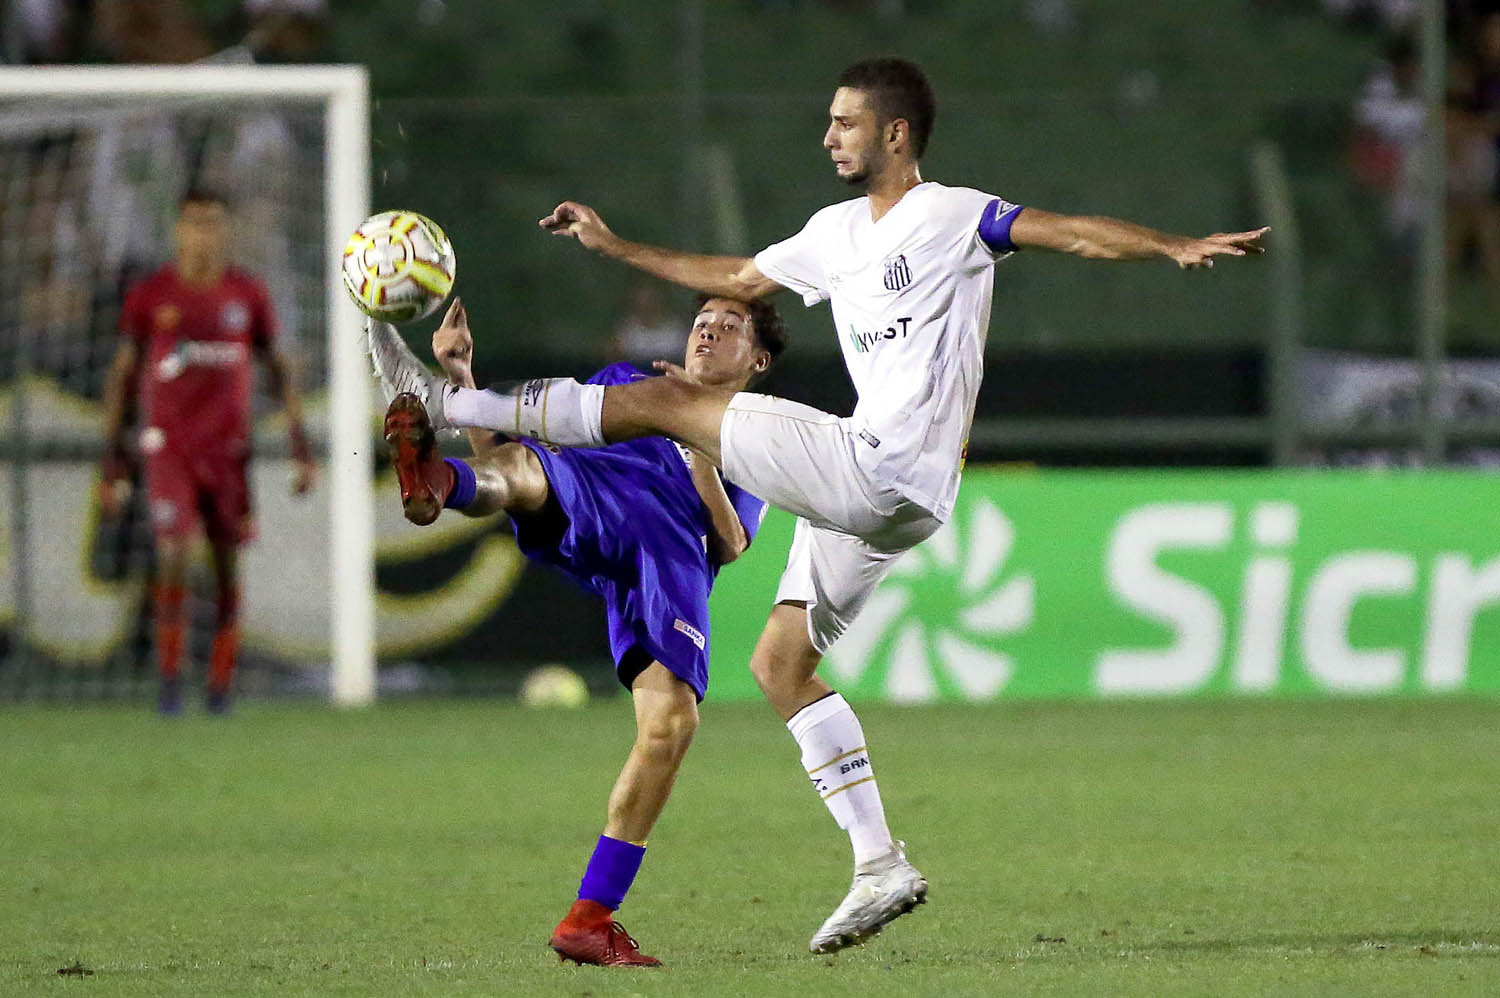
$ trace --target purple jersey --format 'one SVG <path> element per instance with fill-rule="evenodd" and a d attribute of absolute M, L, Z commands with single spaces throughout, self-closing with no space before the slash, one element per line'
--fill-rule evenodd
<path fill-rule="evenodd" d="M 663 437 L 649 437 L 592 449 L 556 450 L 535 440 L 522 440 L 540 459 L 554 498 L 567 520 L 563 529 L 550 529 L 528 517 L 512 518 L 519 548 L 530 558 L 558 566 L 605 600 L 611 649 L 626 685 L 639 671 L 626 663 L 643 652 L 692 686 L 701 701 L 707 690 L 708 597 L 717 568 L 707 554 L 710 517 L 692 481 L 685 449 Z M 754 538 L 766 511 L 765 502 L 727 481 L 724 487 L 749 537 Z M 628 363 L 616 363 L 596 373 L 588 383 L 614 385 L 648 377 Z"/>

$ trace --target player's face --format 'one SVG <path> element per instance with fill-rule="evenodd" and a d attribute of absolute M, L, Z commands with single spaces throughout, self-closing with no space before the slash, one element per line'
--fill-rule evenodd
<path fill-rule="evenodd" d="M 744 303 L 730 299 L 717 298 L 707 301 L 695 317 L 687 345 L 684 367 L 690 376 L 704 384 L 742 388 L 752 376 L 765 368 L 769 362 L 769 354 L 757 344 L 751 321 L 749 309 Z"/>
<path fill-rule="evenodd" d="M 190 268 L 211 268 L 223 263 L 227 244 L 227 207 L 221 203 L 212 201 L 191 201 L 183 205 L 176 227 L 178 256 L 181 263 Z"/>
<path fill-rule="evenodd" d="M 887 157 L 883 141 L 885 130 L 880 124 L 877 113 L 866 92 L 848 87 L 840 87 L 836 92 L 829 110 L 830 124 L 822 143 L 829 150 L 838 178 L 852 185 L 863 184 L 884 167 Z"/>

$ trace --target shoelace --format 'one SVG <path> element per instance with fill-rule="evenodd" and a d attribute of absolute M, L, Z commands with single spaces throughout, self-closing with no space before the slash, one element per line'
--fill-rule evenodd
<path fill-rule="evenodd" d="M 623 936 L 630 946 L 639 953 L 639 944 L 630 934 L 623 925 L 616 921 L 611 921 L 611 927 L 610 931 L 612 936 Z M 611 939 L 612 944 L 615 940 Z"/>

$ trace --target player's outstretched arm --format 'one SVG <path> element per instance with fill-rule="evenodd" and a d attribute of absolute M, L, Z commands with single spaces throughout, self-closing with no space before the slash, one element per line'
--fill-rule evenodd
<path fill-rule="evenodd" d="M 764 297 L 782 289 L 782 285 L 762 274 L 750 258 L 692 254 L 625 240 L 614 234 L 594 209 L 577 202 L 564 201 L 537 224 L 554 235 L 574 238 L 587 248 L 664 280 L 712 295 L 747 301 Z"/>
<path fill-rule="evenodd" d="M 1237 256 L 1265 252 L 1259 241 L 1270 227 L 1234 233 L 1218 233 L 1207 237 L 1197 238 L 1162 232 L 1130 222 L 1105 216 L 1077 216 L 1056 214 L 1027 207 L 1017 214 L 1010 230 L 1011 241 L 1017 246 L 1048 249 L 1095 259 L 1128 260 L 1168 257 L 1185 269 L 1213 266 L 1213 257 L 1222 255 Z"/>

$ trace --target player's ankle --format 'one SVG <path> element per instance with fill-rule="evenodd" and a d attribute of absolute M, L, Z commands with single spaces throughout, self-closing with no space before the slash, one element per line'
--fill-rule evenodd
<path fill-rule="evenodd" d="M 613 910 L 598 902 L 588 899 L 580 898 L 575 901 L 558 927 L 585 928 L 612 921 Z"/>
<path fill-rule="evenodd" d="M 855 875 L 882 873 L 899 863 L 903 857 L 899 847 L 893 839 L 886 850 L 875 856 L 855 863 Z"/>
<path fill-rule="evenodd" d="M 444 508 L 462 510 L 474 501 L 477 491 L 477 479 L 472 467 L 468 462 L 455 458 L 446 458 L 442 461 L 444 472 L 439 498 Z"/>

